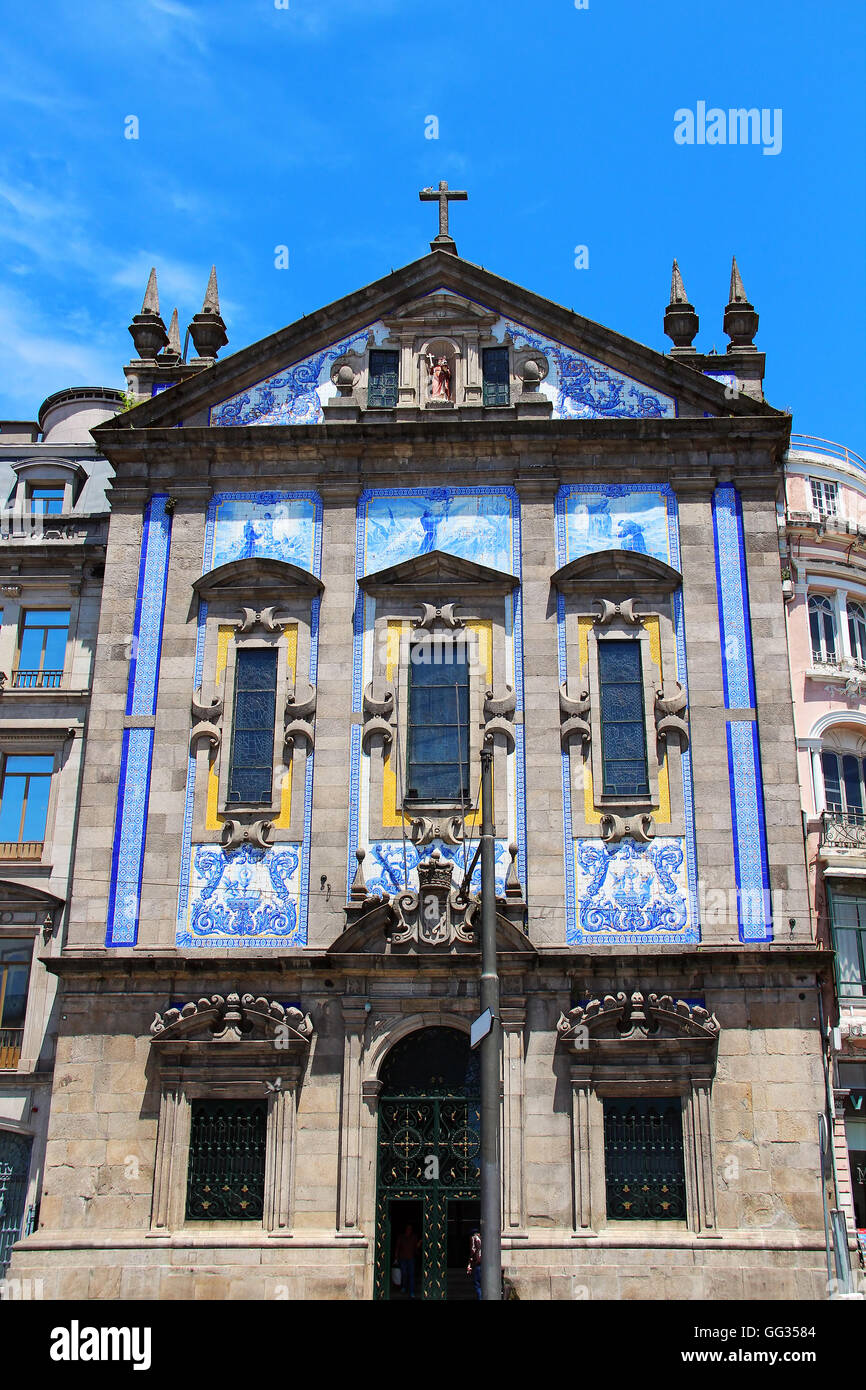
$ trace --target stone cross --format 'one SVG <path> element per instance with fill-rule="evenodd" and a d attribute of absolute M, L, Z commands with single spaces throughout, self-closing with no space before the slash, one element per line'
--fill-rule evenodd
<path fill-rule="evenodd" d="M 468 200 L 468 193 L 464 191 L 449 190 L 447 181 L 440 181 L 438 190 L 429 187 L 419 192 L 420 201 L 439 201 L 439 234 L 430 244 L 431 250 L 442 249 L 456 255 L 457 251 L 456 244 L 449 232 L 449 220 L 448 203 L 452 200 Z"/>

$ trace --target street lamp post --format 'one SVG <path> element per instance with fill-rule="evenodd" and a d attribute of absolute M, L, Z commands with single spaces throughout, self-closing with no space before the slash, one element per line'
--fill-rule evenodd
<path fill-rule="evenodd" d="M 480 984 L 480 1011 L 490 1010 L 492 1026 L 480 1045 L 481 1099 L 481 1226 L 482 1254 L 481 1279 L 483 1300 L 500 1301 L 502 1296 L 501 1269 L 500 1086 L 501 1031 L 496 936 L 495 840 L 492 797 L 493 743 L 490 737 L 481 748 L 481 924 L 482 970 Z"/>

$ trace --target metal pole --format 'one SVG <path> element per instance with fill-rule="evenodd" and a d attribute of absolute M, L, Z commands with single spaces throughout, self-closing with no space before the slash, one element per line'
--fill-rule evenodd
<path fill-rule="evenodd" d="M 492 800 L 492 772 L 493 750 L 492 739 L 483 745 L 481 755 L 482 776 L 481 787 L 481 925 L 482 969 L 480 985 L 480 1010 L 490 1009 L 493 1019 L 491 1031 L 480 1044 L 481 1098 L 481 1230 L 482 1252 L 481 1280 L 483 1301 L 500 1301 L 502 1296 L 501 1277 L 500 1080 L 501 1033 L 496 940 L 495 831 Z"/>

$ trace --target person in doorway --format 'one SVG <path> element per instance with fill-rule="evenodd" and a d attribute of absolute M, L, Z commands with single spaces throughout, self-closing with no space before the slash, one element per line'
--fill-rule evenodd
<path fill-rule="evenodd" d="M 395 1249 L 395 1254 L 401 1273 L 401 1287 L 408 1297 L 414 1299 L 415 1295 L 415 1269 L 417 1252 L 420 1244 L 419 1238 L 415 1233 L 412 1224 L 407 1224 L 404 1230 L 397 1238 Z"/>
<path fill-rule="evenodd" d="M 476 1229 L 471 1232 L 469 1261 L 467 1267 L 467 1272 L 473 1279 L 476 1298 L 480 1300 L 482 1296 L 481 1281 L 481 1237 L 480 1230 Z"/>

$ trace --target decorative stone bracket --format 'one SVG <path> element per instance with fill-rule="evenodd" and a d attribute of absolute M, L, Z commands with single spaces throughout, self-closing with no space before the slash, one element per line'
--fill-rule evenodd
<path fill-rule="evenodd" d="M 642 843 L 647 843 L 655 834 L 653 816 L 649 813 L 637 813 L 629 817 L 623 817 L 607 812 L 600 817 L 601 838 L 607 843 L 615 843 L 628 836 Z"/>
<path fill-rule="evenodd" d="M 483 710 L 485 722 L 483 729 L 483 739 L 486 743 L 494 734 L 500 734 L 505 738 L 508 752 L 513 752 L 516 746 L 513 722 L 516 705 L 516 696 L 514 690 L 506 684 L 504 695 L 496 696 L 492 688 L 486 689 Z"/>
<path fill-rule="evenodd" d="M 226 850 L 231 851 L 243 844 L 248 844 L 263 851 L 269 849 L 273 843 L 273 822 L 266 819 L 260 819 L 247 823 L 229 818 L 222 824 L 221 843 Z"/>
<path fill-rule="evenodd" d="M 689 748 L 689 733 L 688 726 L 684 718 L 687 708 L 687 695 L 678 681 L 664 683 L 663 688 L 656 692 L 655 701 L 655 714 L 657 737 L 667 743 L 674 735 L 679 738 L 680 746 L 683 750 Z"/>
<path fill-rule="evenodd" d="M 585 1006 L 578 1006 L 561 1015 L 557 1025 L 557 1033 L 562 1042 L 579 1051 L 585 1050 L 588 1037 L 628 1039 L 662 1037 L 692 1037 L 711 1042 L 719 1038 L 720 1022 L 701 1005 L 690 1005 L 669 995 L 645 994 L 638 991 L 628 994 L 621 990 L 616 994 L 590 1000 Z"/>
<path fill-rule="evenodd" d="M 191 702 L 191 713 L 195 722 L 190 735 L 190 746 L 192 750 L 200 738 L 206 738 L 213 749 L 220 748 L 222 734 L 218 725 L 223 715 L 224 703 L 222 699 L 216 698 L 208 705 L 201 703 L 201 688 L 198 689 Z"/>
<path fill-rule="evenodd" d="M 462 628 L 464 624 L 463 620 L 455 615 L 456 602 L 451 602 L 438 606 L 430 602 L 418 601 L 423 614 L 416 624 L 416 628 L 431 631 L 437 622 L 448 629 Z"/>
<path fill-rule="evenodd" d="M 591 740 L 591 727 L 585 717 L 590 712 L 590 692 L 584 688 L 576 700 L 568 697 L 566 683 L 561 683 L 559 691 L 560 713 L 561 728 L 560 728 L 561 744 L 564 750 L 572 736 L 579 737 L 584 744 Z"/>
<path fill-rule="evenodd" d="M 300 702 L 295 691 L 286 699 L 285 714 L 284 745 L 287 760 L 292 757 L 296 740 L 301 737 L 306 741 L 308 749 L 312 749 L 314 742 L 314 729 L 310 719 L 315 715 L 317 699 L 317 689 L 307 681 L 308 695 Z"/>
<path fill-rule="evenodd" d="M 441 822 L 421 815 L 412 819 L 410 825 L 410 838 L 415 845 L 422 846 L 437 839 L 451 845 L 462 844 L 465 837 L 464 819 L 460 816 L 453 816 Z"/>
<path fill-rule="evenodd" d="M 267 632 L 276 632 L 281 630 L 289 620 L 288 615 L 281 618 L 275 617 L 279 605 L 272 605 L 259 610 L 245 606 L 241 609 L 242 616 L 236 623 L 238 633 L 245 633 L 257 626 L 263 627 Z"/>
<path fill-rule="evenodd" d="M 627 598 L 618 603 L 605 599 L 593 599 L 593 605 L 601 609 L 599 616 L 595 619 L 595 623 L 600 626 L 608 625 L 615 617 L 619 617 L 628 624 L 637 625 L 642 623 L 642 618 L 634 612 L 634 605 L 638 600 L 634 598 Z"/>
<path fill-rule="evenodd" d="M 363 709 L 365 720 L 362 730 L 361 741 L 362 749 L 365 753 L 369 751 L 369 740 L 376 734 L 382 735 L 384 751 L 389 750 L 393 739 L 393 732 L 390 721 L 393 716 L 395 705 L 395 690 L 393 684 L 385 683 L 381 699 L 375 699 L 373 695 L 373 685 L 371 681 L 364 690 Z"/>

